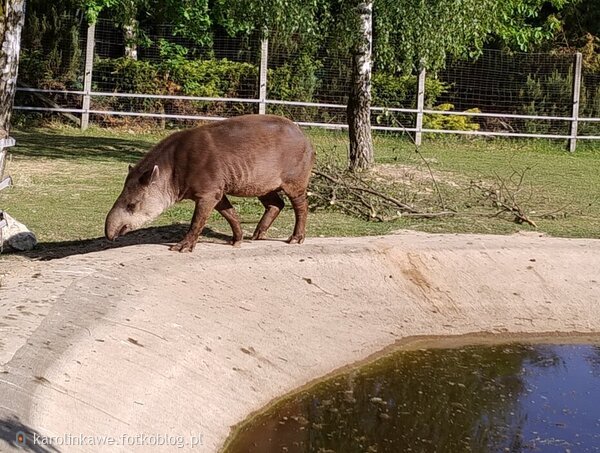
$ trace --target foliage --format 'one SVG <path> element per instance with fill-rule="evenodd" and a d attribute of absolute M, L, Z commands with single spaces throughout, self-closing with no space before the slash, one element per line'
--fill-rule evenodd
<path fill-rule="evenodd" d="M 520 113 L 528 115 L 540 115 L 569 117 L 572 113 L 570 107 L 570 100 L 572 97 L 572 71 L 567 74 L 563 74 L 556 70 L 548 74 L 539 75 L 533 74 L 528 75 L 523 87 L 520 91 L 519 96 L 523 99 L 522 110 Z M 533 133 L 541 133 L 548 132 L 553 125 L 548 122 L 541 123 L 534 120 L 526 120 L 526 131 Z"/>
<path fill-rule="evenodd" d="M 479 125 L 470 116 L 437 114 L 425 114 L 423 118 L 423 125 L 426 129 L 449 130 L 479 130 Z M 443 111 L 450 111 L 454 110 L 454 104 L 446 103 L 434 107 L 434 110 Z M 465 111 L 468 113 L 480 113 L 479 108 L 473 108 Z"/>
<path fill-rule="evenodd" d="M 255 86 L 257 79 L 257 68 L 247 63 L 239 63 L 226 60 L 194 60 L 190 61 L 175 57 L 160 64 L 134 60 L 128 58 L 108 59 L 98 61 L 96 65 L 97 73 L 103 75 L 94 82 L 113 87 L 116 92 L 130 93 L 176 95 L 207 97 L 242 97 L 244 91 L 250 86 Z M 161 114 L 174 111 L 180 114 L 197 115 L 201 113 L 216 115 L 223 114 L 221 105 L 204 102 L 187 102 L 175 99 L 108 97 L 110 98 L 95 98 L 96 105 L 119 111 L 143 110 L 142 111 Z M 248 113 L 245 106 L 241 106 L 238 113 Z"/>
<path fill-rule="evenodd" d="M 174 36 L 180 36 L 186 38 L 199 45 L 207 46 L 212 43 L 212 28 L 214 24 L 214 17 L 217 11 L 209 9 L 209 0 L 148 0 L 151 4 L 151 10 L 153 13 L 151 19 L 155 22 L 161 22 L 174 24 Z M 216 8 L 217 4 L 212 7 Z"/>
<path fill-rule="evenodd" d="M 120 0 L 77 0 L 79 5 L 83 10 L 85 14 L 86 18 L 89 23 L 95 23 L 97 20 L 101 12 L 106 9 L 115 7 L 119 5 Z"/>
<path fill-rule="evenodd" d="M 322 67 L 322 61 L 315 60 L 304 52 L 300 57 L 268 71 L 268 96 L 273 99 L 286 100 L 303 101 L 308 102 L 313 101 L 313 95 L 322 83 L 324 81 L 318 77 L 317 73 Z"/>
<path fill-rule="evenodd" d="M 377 72 L 373 74 L 372 82 L 373 96 L 373 105 L 385 107 L 398 107 L 415 108 L 417 95 L 417 77 L 412 75 L 395 75 L 387 73 Z M 425 79 L 425 106 L 430 107 L 436 104 L 436 99 L 447 91 L 448 85 L 431 76 Z"/>
<path fill-rule="evenodd" d="M 578 47 L 583 46 L 593 40 L 597 42 L 600 35 L 600 10 L 597 0 L 576 0 L 568 3 L 565 7 L 560 16 L 561 22 L 560 32 L 556 35 L 556 40 L 550 44 L 561 47 L 565 46 L 569 47 Z"/>
<path fill-rule="evenodd" d="M 113 86 L 115 92 L 149 94 L 160 94 L 162 85 L 158 67 L 150 62 L 134 60 L 126 58 L 119 58 L 117 59 L 110 59 L 100 60 L 95 63 L 96 74 L 101 74 L 100 81 L 106 86 Z"/>
<path fill-rule="evenodd" d="M 375 4 L 375 31 L 377 38 L 374 49 L 377 63 L 382 67 L 394 71 L 409 73 L 422 67 L 429 69 L 436 69 L 444 66 L 448 54 L 464 56 L 476 54 L 482 46 L 494 23 L 497 2 L 493 0 L 443 1 L 413 3 L 409 0 L 381 0 Z"/>
<path fill-rule="evenodd" d="M 485 43 L 494 38 L 503 45 L 514 49 L 527 50 L 552 37 L 560 28 L 560 20 L 552 13 L 540 18 L 543 8 L 550 8 L 554 12 L 575 0 L 511 0 L 500 2 L 493 0 L 445 1 L 419 2 L 418 5 L 409 0 L 381 0 L 375 3 L 375 31 L 378 38 L 375 46 L 376 60 L 380 65 L 395 70 L 409 72 L 422 66 L 433 70 L 443 67 L 448 55 L 460 57 L 475 57 L 480 53 Z"/>
<path fill-rule="evenodd" d="M 96 64 L 97 74 L 103 74 L 98 82 L 113 87 L 116 92 L 130 93 L 157 94 L 164 93 L 169 81 L 180 87 L 179 94 L 194 96 L 217 96 L 221 97 L 238 96 L 241 89 L 245 86 L 256 83 L 257 68 L 251 64 L 234 62 L 225 59 L 219 60 L 195 60 L 173 59 L 159 64 L 155 64 L 145 61 L 138 61 L 125 58 L 99 60 Z"/>
<path fill-rule="evenodd" d="M 288 41 L 298 35 L 306 37 L 317 37 L 322 30 L 320 24 L 325 23 L 328 16 L 329 0 L 273 0 L 269 1 L 243 0 L 217 0 L 220 14 L 220 21 L 230 34 L 249 33 L 257 29 L 263 33 L 275 32 L 280 39 Z"/>
<path fill-rule="evenodd" d="M 565 7 L 579 2 L 579 0 L 505 0 L 497 4 L 498 9 L 496 22 L 493 29 L 493 34 L 504 46 L 522 51 L 528 51 L 553 37 L 561 29 L 562 23 L 557 14 Z"/>
<path fill-rule="evenodd" d="M 19 80 L 23 82 L 34 84 L 42 88 L 56 88 L 60 89 L 71 88 L 76 89 L 81 88 L 78 80 L 82 63 L 82 50 L 79 43 L 80 30 L 77 16 L 67 15 L 63 5 L 55 5 L 37 1 L 28 2 L 28 9 L 22 43 Z"/>
<path fill-rule="evenodd" d="M 231 97 L 240 97 L 242 91 L 249 86 L 253 87 L 257 80 L 257 67 L 248 63 L 241 63 L 223 59 L 219 60 L 193 60 L 189 61 L 183 60 L 168 62 L 162 65 L 161 70 L 170 80 L 181 87 L 181 94 L 192 96 Z"/>

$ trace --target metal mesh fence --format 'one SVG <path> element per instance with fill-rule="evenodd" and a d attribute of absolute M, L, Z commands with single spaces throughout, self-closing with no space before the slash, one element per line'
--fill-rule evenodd
<path fill-rule="evenodd" d="M 76 114 L 81 108 L 81 91 L 83 87 L 84 56 L 86 45 L 86 32 L 87 26 L 81 18 L 75 15 L 62 14 L 52 18 L 56 26 L 69 33 L 54 36 L 43 32 L 48 26 L 41 23 L 35 23 L 23 34 L 19 66 L 18 83 L 19 89 L 16 94 L 15 105 L 19 109 L 33 112 L 38 111 L 40 107 L 53 111 L 62 110 L 72 111 Z"/>
<path fill-rule="evenodd" d="M 451 62 L 446 69 L 438 73 L 438 78 L 446 87 L 438 99 L 439 104 L 450 110 L 480 112 L 496 115 L 492 117 L 469 116 L 467 121 L 480 131 L 569 135 L 569 118 L 572 114 L 573 100 L 572 90 L 573 84 L 573 55 L 555 55 L 536 53 L 507 53 L 495 50 L 487 50 L 481 57 L 474 61 L 459 61 Z M 510 115 L 526 115 L 534 118 L 511 118 Z M 550 120 L 535 117 L 555 118 Z"/>
<path fill-rule="evenodd" d="M 260 55 L 258 38 L 232 38 L 225 36 L 215 36 L 212 46 L 199 46 L 187 39 L 176 35 L 172 26 L 163 25 L 153 30 L 140 29 L 140 43 L 136 46 L 137 60 L 124 57 L 125 43 L 122 31 L 116 28 L 111 20 L 100 20 L 96 27 L 96 45 L 92 84 L 92 90 L 100 94 L 92 97 L 90 109 L 94 120 L 108 125 L 134 121 L 148 122 L 153 117 L 164 126 L 167 121 L 195 122 L 198 117 L 225 117 L 258 111 L 255 103 L 245 101 L 258 99 L 258 64 Z"/>
<path fill-rule="evenodd" d="M 600 136 L 600 74 L 596 73 L 591 73 L 584 70 L 582 79 L 581 98 L 580 115 L 583 119 L 579 125 L 578 131 L 581 136 Z"/>
<path fill-rule="evenodd" d="M 89 87 L 91 121 L 105 125 L 129 124 L 133 122 L 157 123 L 163 128 L 173 121 L 175 125 L 262 111 L 284 115 L 299 123 L 339 128 L 346 126 L 346 107 L 350 84 L 350 57 L 331 51 L 335 46 L 322 45 L 320 49 L 292 48 L 274 40 L 269 41 L 265 90 L 261 91 L 261 45 L 258 35 L 244 38 L 233 38 L 218 32 L 212 42 L 202 46 L 176 34 L 172 25 L 146 27 L 141 24 L 136 47 L 137 59 L 127 58 L 123 29 L 108 19 L 100 19 L 95 28 L 95 44 L 91 83 Z M 449 61 L 446 69 L 425 77 L 423 104 L 417 105 L 418 84 L 416 75 L 405 76 L 374 70 L 372 124 L 375 129 L 414 131 L 418 114 L 422 119 L 422 131 L 473 134 L 500 134 L 567 138 L 573 119 L 573 90 L 575 70 L 573 54 L 509 53 L 487 49 L 479 59 L 468 61 Z M 16 109 L 29 111 L 34 110 L 52 114 L 59 110 L 77 115 L 83 112 L 86 39 L 86 25 L 80 17 L 60 16 L 72 35 L 49 46 L 30 36 L 24 38 L 19 82 L 21 87 L 16 102 Z M 586 120 L 600 117 L 600 74 L 584 71 L 581 83 L 579 134 L 589 137 L 599 135 L 600 122 Z"/>

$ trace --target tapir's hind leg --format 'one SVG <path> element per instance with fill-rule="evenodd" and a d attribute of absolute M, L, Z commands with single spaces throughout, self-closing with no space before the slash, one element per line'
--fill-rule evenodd
<path fill-rule="evenodd" d="M 287 192 L 284 187 L 284 190 L 290 199 L 295 215 L 295 224 L 292 236 L 286 241 L 291 244 L 296 243 L 300 244 L 304 242 L 307 216 L 308 212 L 308 204 L 306 190 L 304 190 L 298 194 L 297 192 Z"/>
<path fill-rule="evenodd" d="M 276 190 L 258 198 L 266 209 L 256 228 L 252 237 L 252 240 L 257 240 L 264 239 L 268 230 L 284 206 L 284 202 L 277 192 Z"/>
<path fill-rule="evenodd" d="M 243 237 L 243 232 L 241 227 L 239 218 L 237 213 L 226 196 L 224 195 L 215 208 L 228 222 L 231 228 L 233 233 L 232 244 L 235 247 L 240 247 Z"/>

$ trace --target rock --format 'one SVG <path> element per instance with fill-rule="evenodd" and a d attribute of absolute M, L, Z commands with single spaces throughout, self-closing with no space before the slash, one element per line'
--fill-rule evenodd
<path fill-rule="evenodd" d="M 34 234 L 23 224 L 13 218 L 5 212 L 2 212 L 3 219 L 6 220 L 7 225 L 1 228 L 0 235 L 1 244 L 3 249 L 18 251 L 26 251 L 30 250 L 37 245 L 37 240 Z"/>

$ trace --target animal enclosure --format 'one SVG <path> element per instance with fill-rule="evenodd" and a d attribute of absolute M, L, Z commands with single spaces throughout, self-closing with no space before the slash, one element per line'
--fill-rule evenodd
<path fill-rule="evenodd" d="M 167 26 L 142 31 L 145 40 L 136 47 L 136 59 L 124 56 L 125 43 L 122 30 L 110 20 L 102 19 L 89 28 L 75 18 L 64 16 L 61 20 L 72 21 L 73 39 L 63 48 L 47 51 L 26 39 L 23 48 L 20 73 L 20 86 L 15 108 L 22 112 L 65 115 L 85 128 L 91 123 L 114 126 L 128 121 L 155 122 L 163 128 L 170 122 L 193 122 L 220 119 L 244 113 L 279 113 L 303 125 L 341 129 L 346 127 L 346 104 L 349 88 L 349 57 L 324 48 L 308 50 L 299 45 L 291 49 L 273 39 L 215 37 L 211 46 L 201 47 L 174 35 L 174 30 Z M 426 134 L 447 134 L 540 137 L 568 140 L 573 151 L 577 140 L 600 139 L 600 74 L 587 72 L 582 66 L 581 54 L 509 53 L 488 49 L 479 58 L 465 61 L 448 61 L 446 68 L 438 73 L 405 75 L 374 70 L 371 120 L 373 129 L 413 133 L 418 143 Z"/>

